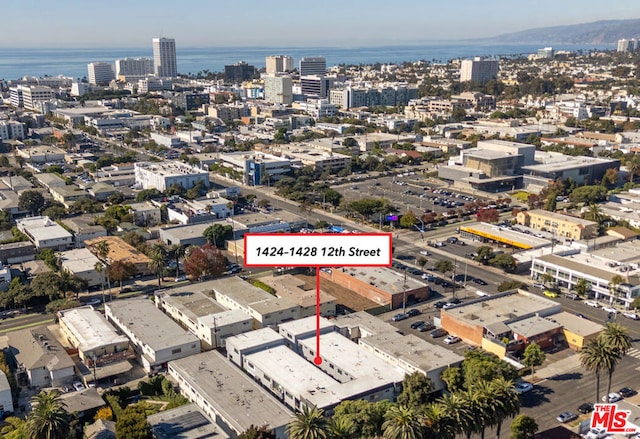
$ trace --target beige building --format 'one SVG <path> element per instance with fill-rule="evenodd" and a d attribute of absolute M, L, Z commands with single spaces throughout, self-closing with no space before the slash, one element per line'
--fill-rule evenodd
<path fill-rule="evenodd" d="M 557 236 L 577 240 L 588 239 L 597 236 L 598 232 L 598 223 L 596 222 L 548 211 L 539 209 L 531 211 L 524 211 L 517 214 L 517 222 L 522 225 L 538 230 L 548 232 L 553 232 Z"/>

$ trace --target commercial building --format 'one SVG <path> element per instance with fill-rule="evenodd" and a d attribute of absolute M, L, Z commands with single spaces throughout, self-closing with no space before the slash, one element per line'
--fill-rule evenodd
<path fill-rule="evenodd" d="M 190 92 L 185 92 L 179 93 L 171 100 L 177 108 L 189 111 L 200 109 L 202 106 L 210 103 L 210 99 L 209 94 L 200 93 L 194 91 Z"/>
<path fill-rule="evenodd" d="M 230 437 L 225 433 L 214 423 L 203 414 L 199 409 L 196 404 L 188 404 L 186 405 L 167 410 L 148 416 L 146 421 L 150 424 L 152 434 L 155 439 L 174 439 L 178 438 L 187 439 L 227 439 Z"/>
<path fill-rule="evenodd" d="M 72 383 L 74 375 L 74 362 L 46 326 L 41 326 L 7 333 L 9 347 L 7 351 L 17 365 L 16 376 L 18 383 L 44 388 L 57 387 Z"/>
<path fill-rule="evenodd" d="M 6 375 L 3 371 L 0 371 L 0 415 L 4 416 L 5 414 L 13 412 L 13 401 L 11 388 Z"/>
<path fill-rule="evenodd" d="M 538 49 L 537 54 L 537 58 L 540 59 L 553 59 L 555 55 L 555 51 L 554 51 L 553 47 L 544 47 L 546 48 Z"/>
<path fill-rule="evenodd" d="M 252 330 L 252 319 L 250 315 L 239 309 L 227 310 L 212 298 L 204 293 L 208 288 L 208 282 L 204 282 L 181 287 L 155 291 L 155 302 L 156 306 L 200 339 L 205 349 L 224 347 L 228 337 L 250 331 Z"/>
<path fill-rule="evenodd" d="M 390 269 L 384 268 L 350 267 L 326 269 L 321 272 L 321 276 L 366 298 L 382 306 L 389 307 L 389 309 L 396 309 L 403 306 L 403 302 L 410 304 L 429 298 L 431 292 L 429 286 L 424 283 L 412 278 L 406 278 L 402 274 Z"/>
<path fill-rule="evenodd" d="M 307 220 L 299 215 L 282 210 L 268 214 L 260 213 L 261 212 L 239 215 L 227 218 L 227 222 L 233 224 L 234 228 L 234 239 L 243 237 L 247 233 L 265 233 L 288 232 L 296 232 L 307 226 Z"/>
<path fill-rule="evenodd" d="M 587 253 L 579 253 L 562 256 L 554 254 L 539 256 L 532 261 L 531 276 L 534 280 L 541 280 L 543 275 L 547 273 L 551 275 L 558 286 L 569 289 L 573 289 L 579 280 L 584 279 L 589 283 L 591 292 L 597 300 L 601 299 L 613 303 L 617 303 L 628 309 L 635 298 L 640 296 L 640 273 L 638 269 L 640 261 L 640 250 L 636 241 L 631 242 L 625 242 L 613 247 L 609 247 Z M 617 285 L 612 281 L 616 276 L 621 277 L 623 281 Z"/>
<path fill-rule="evenodd" d="M 30 163 L 41 164 L 55 162 L 63 162 L 66 154 L 66 151 L 60 148 L 53 146 L 42 145 L 42 146 L 21 147 L 16 149 L 16 154 Z"/>
<path fill-rule="evenodd" d="M 293 100 L 292 89 L 292 78 L 289 76 L 276 76 L 275 74 L 271 74 L 265 77 L 264 96 L 265 101 L 278 104 L 287 105 L 291 104 Z"/>
<path fill-rule="evenodd" d="M 278 148 L 284 157 L 294 162 L 298 162 L 305 166 L 309 166 L 321 173 L 327 171 L 332 173 L 336 173 L 343 169 L 351 167 L 352 158 L 351 156 L 318 148 L 314 148 L 307 145 L 290 144 L 284 145 Z"/>
<path fill-rule="evenodd" d="M 144 254 L 122 240 L 122 238 L 115 236 L 103 236 L 105 237 L 96 238 L 85 241 L 85 245 L 93 254 L 97 256 L 105 263 L 109 265 L 115 261 L 119 261 L 124 263 L 133 265 L 136 269 L 136 273 L 144 275 L 152 274 L 149 268 L 150 259 Z M 97 245 L 104 241 L 108 247 L 108 252 L 103 261 L 97 250 Z"/>
<path fill-rule="evenodd" d="M 160 207 L 148 202 L 142 203 L 133 203 L 126 205 L 129 207 L 129 211 L 133 216 L 134 223 L 139 226 L 151 227 L 161 223 L 161 211 Z"/>
<path fill-rule="evenodd" d="M 483 59 L 482 57 L 476 57 L 472 60 L 465 60 L 461 61 L 460 79 L 461 82 L 471 81 L 479 84 L 483 84 L 493 79 L 497 79 L 499 67 L 498 60 Z"/>
<path fill-rule="evenodd" d="M 172 78 L 177 76 L 177 64 L 175 39 L 163 38 L 153 38 L 152 40 L 154 64 L 154 72 L 156 76 Z"/>
<path fill-rule="evenodd" d="M 78 356 L 87 368 L 86 382 L 91 382 L 128 372 L 133 367 L 129 361 L 135 359 L 135 354 L 126 336 L 118 334 L 101 313 L 90 306 L 86 306 L 57 312 L 61 335 L 65 338 L 72 347 L 78 350 Z"/>
<path fill-rule="evenodd" d="M 470 239 L 481 242 L 492 242 L 507 245 L 514 248 L 527 250 L 545 247 L 551 245 L 551 240 L 535 236 L 511 229 L 487 223 L 474 223 L 460 227 L 460 237 Z"/>
<path fill-rule="evenodd" d="M 224 66 L 225 77 L 227 81 L 234 82 L 242 82 L 251 79 L 255 73 L 255 67 L 252 65 L 250 65 L 243 61 L 238 62 L 238 63 Z"/>
<path fill-rule="evenodd" d="M 93 62 L 88 64 L 88 75 L 89 83 L 93 85 L 107 85 L 110 81 L 115 79 L 114 67 L 111 63 L 101 62 Z"/>
<path fill-rule="evenodd" d="M 259 280 L 275 289 L 275 296 L 289 299 L 300 306 L 300 318 L 316 315 L 317 299 L 316 287 L 305 289 L 305 281 L 290 274 L 283 274 L 285 275 L 260 277 Z M 320 293 L 320 315 L 324 317 L 335 316 L 337 303 L 336 298 L 321 290 Z"/>
<path fill-rule="evenodd" d="M 302 57 L 299 62 L 299 72 L 300 76 L 316 75 L 320 75 L 325 76 L 327 68 L 326 61 L 326 57 Z"/>
<path fill-rule="evenodd" d="M 370 107 L 382 105 L 387 106 L 394 106 L 408 103 L 412 99 L 418 98 L 418 91 L 415 86 L 395 85 L 391 86 L 371 87 L 360 87 L 348 86 L 344 88 L 331 88 L 329 92 L 329 98 L 331 103 L 344 110 L 352 108 L 366 107 Z"/>
<path fill-rule="evenodd" d="M 292 165 L 292 161 L 287 158 L 259 152 L 240 152 L 235 152 L 220 154 L 219 159 L 223 165 L 232 167 L 233 169 L 243 173 L 244 177 L 244 183 L 253 186 L 257 185 L 272 184 L 282 176 L 290 172 Z"/>
<path fill-rule="evenodd" d="M 18 230 L 25 234 L 38 250 L 49 248 L 56 250 L 65 250 L 72 247 L 73 243 L 73 235 L 61 226 L 53 221 L 48 216 L 37 216 L 17 220 L 16 223 Z"/>
<path fill-rule="evenodd" d="M 560 326 L 550 321 L 543 322 L 537 319 L 561 312 L 561 305 L 557 302 L 520 290 L 513 290 L 491 296 L 487 296 L 467 302 L 441 312 L 440 320 L 441 326 L 451 334 L 458 336 L 468 343 L 482 348 L 497 355 L 502 358 L 509 352 L 525 349 L 525 344 L 522 338 L 529 339 L 535 337 L 537 342 L 551 338 L 551 344 L 560 342 Z M 518 326 L 518 322 L 528 322 L 524 325 Z"/>
<path fill-rule="evenodd" d="M 519 212 L 516 217 L 518 223 L 536 230 L 554 233 L 555 236 L 574 240 L 589 239 L 598 236 L 598 223 L 580 218 L 549 211 L 538 209 L 536 210 Z"/>
<path fill-rule="evenodd" d="M 254 320 L 257 328 L 280 323 L 292 320 L 299 318 L 300 306 L 286 298 L 279 298 L 272 295 L 261 289 L 254 286 L 238 277 L 230 277 L 224 279 L 214 280 L 207 283 L 206 288 L 213 292 L 216 301 L 227 309 L 239 309 L 251 316 Z"/>
<path fill-rule="evenodd" d="M 49 87 L 45 86 L 31 85 L 18 85 L 15 87 L 10 87 L 10 104 L 16 107 L 23 107 L 28 110 L 36 111 L 40 111 L 41 104 L 54 98 L 55 95 L 53 90 Z"/>
<path fill-rule="evenodd" d="M 117 78 L 121 75 L 128 76 L 146 76 L 154 73 L 154 60 L 147 58 L 126 58 L 122 59 L 115 60 L 116 73 Z"/>
<path fill-rule="evenodd" d="M 335 78 L 322 75 L 306 75 L 300 77 L 301 95 L 324 98 L 328 98 L 330 89 L 333 83 Z"/>
<path fill-rule="evenodd" d="M 267 56 L 265 62 L 266 60 L 266 72 L 268 75 L 280 73 L 291 72 L 294 70 L 294 61 L 292 57 L 283 55 L 276 55 L 272 56 Z"/>
<path fill-rule="evenodd" d="M 176 184 L 181 186 L 185 189 L 193 188 L 198 182 L 202 182 L 205 187 L 209 187 L 209 174 L 181 162 L 175 161 L 169 161 L 165 162 L 137 162 L 134 169 L 136 185 L 144 189 L 149 189 L 154 188 L 163 192 L 172 185 Z"/>
<path fill-rule="evenodd" d="M 201 352 L 200 343 L 197 337 L 175 323 L 172 319 L 156 308 L 152 302 L 145 297 L 114 301 L 105 304 L 105 316 L 116 328 L 127 336 L 131 341 L 143 367 L 147 372 L 164 367 L 170 361 L 194 355 Z"/>
<path fill-rule="evenodd" d="M 17 140 L 22 140 L 26 138 L 27 131 L 25 123 L 16 121 L 10 120 L 8 121 L 0 121 L 0 141 Z"/>
<path fill-rule="evenodd" d="M 565 338 L 570 348 L 579 351 L 592 340 L 596 339 L 599 334 L 604 330 L 604 326 L 588 319 L 583 318 L 568 312 L 561 312 L 552 316 L 553 320 L 563 328 Z"/>
<path fill-rule="evenodd" d="M 231 438 L 235 439 L 251 427 L 265 427 L 274 432 L 277 439 L 286 439 L 285 429 L 294 414 L 242 371 L 233 365 L 218 352 L 212 351 L 170 362 L 168 368 L 170 376 L 178 383 L 181 393 L 193 402 Z"/>
<path fill-rule="evenodd" d="M 68 273 L 86 281 L 89 288 L 99 286 L 102 284 L 102 273 L 97 272 L 95 266 L 101 261 L 85 247 L 80 249 L 70 250 L 59 253 L 59 259 L 62 270 L 68 272 Z"/>

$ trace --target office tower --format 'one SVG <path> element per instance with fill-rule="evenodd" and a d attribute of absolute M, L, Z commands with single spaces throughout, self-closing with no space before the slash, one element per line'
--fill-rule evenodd
<path fill-rule="evenodd" d="M 617 45 L 617 52 L 632 52 L 637 50 L 638 48 L 638 41 L 635 39 L 629 39 L 631 40 L 623 39 L 619 39 Z"/>
<path fill-rule="evenodd" d="M 115 61 L 116 71 L 116 77 L 121 75 L 130 76 L 143 76 L 154 73 L 154 63 L 152 59 L 146 58 L 127 58 L 123 59 L 119 59 Z"/>
<path fill-rule="evenodd" d="M 241 61 L 237 63 L 230 65 L 225 65 L 225 76 L 228 81 L 233 82 L 240 82 L 248 80 L 252 78 L 255 72 L 255 67 L 244 62 L 245 61 Z"/>
<path fill-rule="evenodd" d="M 152 42 L 153 44 L 154 70 L 155 75 L 161 77 L 177 77 L 177 65 L 176 54 L 175 39 L 163 38 L 153 38 Z"/>
<path fill-rule="evenodd" d="M 553 59 L 555 55 L 555 50 L 551 47 L 546 47 L 542 49 L 538 49 L 537 54 L 537 58 L 542 59 Z"/>
<path fill-rule="evenodd" d="M 274 56 L 266 56 L 266 74 L 273 74 L 293 71 L 294 67 L 294 62 L 292 57 L 281 55 Z"/>
<path fill-rule="evenodd" d="M 325 57 L 302 57 L 299 63 L 299 72 L 301 77 L 304 76 L 317 75 L 324 76 L 326 73 L 326 61 Z"/>
<path fill-rule="evenodd" d="M 301 91 L 303 95 L 325 98 L 329 97 L 329 91 L 335 79 L 334 77 L 327 77 L 320 75 L 313 75 L 309 76 L 301 76 L 300 81 Z"/>
<path fill-rule="evenodd" d="M 496 79 L 498 74 L 498 60 L 487 60 L 480 57 L 476 57 L 472 60 L 463 60 L 461 64 L 461 68 L 460 81 L 462 82 L 471 81 L 479 84 L 483 84 L 492 79 Z"/>
<path fill-rule="evenodd" d="M 276 76 L 272 74 L 266 77 L 265 76 L 264 97 L 265 101 L 275 103 L 287 105 L 292 103 L 292 78 L 288 76 Z"/>
<path fill-rule="evenodd" d="M 103 62 L 94 62 L 88 64 L 88 73 L 89 83 L 93 85 L 104 84 L 108 84 L 111 80 L 115 79 L 114 69 L 112 64 Z"/>

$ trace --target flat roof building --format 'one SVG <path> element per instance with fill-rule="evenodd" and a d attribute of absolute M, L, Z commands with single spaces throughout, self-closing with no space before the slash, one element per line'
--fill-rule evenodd
<path fill-rule="evenodd" d="M 108 253 L 104 261 L 108 266 L 115 261 L 119 261 L 133 265 L 136 269 L 137 273 L 145 275 L 151 273 L 149 266 L 150 259 L 144 254 L 125 242 L 122 238 L 114 236 L 103 236 L 105 237 L 96 238 L 85 241 L 85 245 L 92 253 L 97 255 L 96 246 L 101 242 L 106 242 L 108 246 Z"/>
<path fill-rule="evenodd" d="M 166 190 L 172 185 L 176 184 L 181 186 L 185 189 L 193 188 L 198 182 L 202 182 L 205 188 L 209 188 L 209 174 L 184 163 L 175 161 L 168 161 L 164 162 L 139 162 L 135 163 L 135 178 L 136 184 L 143 189 L 150 189 L 154 188 L 162 192 Z"/>
<path fill-rule="evenodd" d="M 25 234 L 38 250 L 49 248 L 56 250 L 64 250 L 73 246 L 73 235 L 61 226 L 53 221 L 48 216 L 37 216 L 35 217 L 30 217 L 17 220 L 16 223 L 18 230 Z"/>
<path fill-rule="evenodd" d="M 179 326 L 169 317 L 156 308 L 154 304 L 145 297 L 109 302 L 105 304 L 105 316 L 111 322 L 131 340 L 145 370 L 149 371 L 166 366 L 167 362 L 200 353 L 200 343 L 197 337 Z"/>
<path fill-rule="evenodd" d="M 170 362 L 168 367 L 169 373 L 178 383 L 181 393 L 191 400 L 231 438 L 235 439 L 252 426 L 260 427 L 264 426 L 273 431 L 277 439 L 286 439 L 285 429 L 293 416 L 292 412 L 237 367 L 233 366 L 226 358 L 216 351 L 209 352 Z"/>
<path fill-rule="evenodd" d="M 300 306 L 300 318 L 316 315 L 317 296 L 315 287 L 311 288 L 305 289 L 305 281 L 290 274 L 275 276 L 271 275 L 257 279 L 274 288 L 276 297 L 287 298 Z M 321 289 L 320 292 L 320 313 L 323 317 L 336 316 L 336 307 L 337 303 L 336 298 L 327 293 Z"/>
<path fill-rule="evenodd" d="M 512 247 L 524 250 L 541 248 L 551 245 L 551 241 L 547 239 L 541 238 L 504 227 L 486 223 L 475 223 L 466 225 L 460 227 L 460 236 L 464 238 L 468 238 L 475 241 L 486 242 L 496 242 L 501 244 L 505 244 Z"/>
<path fill-rule="evenodd" d="M 188 404 L 186 405 L 167 410 L 148 416 L 147 420 L 151 426 L 152 436 L 157 439 L 227 439 L 230 437 L 225 433 L 214 423 L 205 416 L 195 404 Z"/>
<path fill-rule="evenodd" d="M 62 270 L 67 272 L 80 278 L 87 281 L 88 287 L 94 287 L 102 285 L 103 279 L 101 273 L 97 272 L 96 268 L 96 264 L 100 262 L 98 258 L 92 253 L 87 248 L 82 249 L 68 250 L 59 254 L 59 262 L 60 260 Z"/>

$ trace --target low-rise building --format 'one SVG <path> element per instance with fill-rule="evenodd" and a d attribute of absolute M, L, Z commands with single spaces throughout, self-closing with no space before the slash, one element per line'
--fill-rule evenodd
<path fill-rule="evenodd" d="M 44 145 L 40 146 L 33 146 L 23 147 L 16 149 L 17 156 L 24 158 L 29 163 L 40 164 L 56 162 L 63 162 L 65 157 L 66 151 L 57 147 L 49 145 Z"/>
<path fill-rule="evenodd" d="M 202 233 L 213 224 L 210 223 L 198 223 L 189 225 L 161 228 L 159 231 L 159 239 L 168 245 L 180 244 L 183 246 L 202 246 L 208 242 Z"/>
<path fill-rule="evenodd" d="M 79 187 L 74 185 L 67 185 L 63 186 L 56 186 L 49 189 L 49 191 L 54 200 L 62 203 L 65 207 L 69 208 L 78 200 L 82 198 L 88 198 L 88 193 Z"/>
<path fill-rule="evenodd" d="M 315 287 L 306 289 L 305 286 L 305 281 L 298 278 L 290 274 L 285 275 L 260 277 L 259 280 L 275 289 L 275 295 L 278 297 L 286 298 L 300 306 L 300 318 L 312 316 L 316 314 L 317 296 Z M 335 316 L 337 303 L 336 298 L 321 289 L 320 294 L 320 315 L 326 317 Z"/>
<path fill-rule="evenodd" d="M 206 417 L 196 404 L 187 404 L 173 409 L 165 410 L 147 417 L 147 421 L 150 425 L 152 434 L 155 439 L 174 439 L 178 438 L 189 439 L 228 439 L 229 437 L 222 429 Z"/>
<path fill-rule="evenodd" d="M 161 208 L 151 203 L 145 202 L 143 203 L 133 203 L 127 205 L 131 214 L 132 214 L 134 223 L 139 226 L 151 227 L 161 223 Z"/>
<path fill-rule="evenodd" d="M 103 262 L 109 265 L 116 261 L 130 264 L 134 266 L 137 274 L 147 275 L 152 273 L 149 267 L 150 259 L 144 254 L 125 242 L 122 238 L 114 236 L 103 236 L 105 237 L 96 238 L 85 241 L 86 247 L 94 254 L 99 257 L 96 246 L 102 242 L 106 242 L 108 248 L 108 252 Z"/>
<path fill-rule="evenodd" d="M 519 212 L 516 217 L 518 223 L 536 230 L 554 233 L 557 237 L 568 238 L 574 240 L 589 239 L 598 235 L 598 223 L 580 218 L 540 209 Z"/>
<path fill-rule="evenodd" d="M 139 162 L 135 163 L 135 182 L 143 189 L 150 189 L 154 188 L 163 192 L 172 185 L 176 184 L 181 186 L 185 189 L 193 188 L 198 182 L 202 182 L 206 188 L 209 187 L 209 174 L 181 162 L 173 161 L 168 161 L 164 162 Z"/>
<path fill-rule="evenodd" d="M 251 427 L 265 427 L 274 433 L 277 439 L 286 439 L 285 429 L 294 414 L 238 368 L 234 366 L 218 352 L 212 351 L 170 362 L 168 368 L 170 376 L 178 383 L 181 393 L 193 402 L 231 438 L 235 439 Z"/>
<path fill-rule="evenodd" d="M 6 375 L 3 371 L 0 371 L 0 414 L 4 416 L 6 414 L 13 412 L 13 401 L 11 388 Z"/>
<path fill-rule="evenodd" d="M 38 250 L 49 248 L 56 250 L 64 250 L 73 246 L 73 238 L 72 234 L 46 216 L 37 216 L 21 219 L 16 221 L 16 225 L 19 230 L 26 235 Z"/>
<path fill-rule="evenodd" d="M 134 349 L 139 356 L 140 361 L 146 371 L 151 371 L 157 368 L 163 368 L 170 361 L 194 355 L 200 352 L 200 343 L 196 336 L 180 327 L 169 317 L 156 308 L 153 303 L 146 298 L 136 298 L 105 303 L 105 316 L 119 330 L 126 335 L 134 345 Z"/>
<path fill-rule="evenodd" d="M 239 309 L 250 315 L 254 319 L 256 327 L 262 327 L 292 320 L 299 319 L 300 307 L 289 299 L 275 297 L 263 290 L 254 286 L 238 277 L 227 277 L 229 278 L 215 280 L 207 282 L 206 289 L 214 293 L 216 301 L 228 309 Z"/>
<path fill-rule="evenodd" d="M 0 245 L 0 262 L 3 264 L 14 264 L 29 261 L 35 259 L 35 247 L 31 242 L 25 241 L 24 241 Z"/>
<path fill-rule="evenodd" d="M 598 337 L 598 336 L 605 328 L 600 324 L 568 312 L 561 312 L 552 316 L 553 321 L 560 325 L 563 329 L 565 338 L 570 348 L 578 351 L 591 341 Z"/>
<path fill-rule="evenodd" d="M 81 279 L 85 280 L 90 288 L 102 285 L 102 273 L 99 273 L 96 269 L 96 264 L 100 263 L 99 259 L 87 249 L 85 248 L 65 251 L 59 254 L 59 262 L 60 260 L 62 270 Z"/>
<path fill-rule="evenodd" d="M 327 269 L 321 272 L 321 276 L 362 296 L 380 305 L 394 309 L 401 307 L 405 300 L 408 305 L 429 298 L 431 291 L 428 285 L 412 278 L 407 278 L 403 275 L 393 270 L 385 268 L 349 267 Z"/>
<path fill-rule="evenodd" d="M 203 349 L 224 347 L 226 338 L 252 330 L 252 317 L 240 309 L 229 310 L 225 309 L 211 297 L 203 293 L 207 288 L 207 282 L 180 287 L 155 291 L 155 305 L 181 325 L 197 336 L 203 344 Z"/>
<path fill-rule="evenodd" d="M 73 234 L 74 242 L 76 248 L 84 248 L 86 241 L 107 236 L 107 230 L 102 226 L 97 224 L 93 224 L 93 218 L 86 216 L 80 216 L 63 219 L 60 221 L 71 230 Z"/>
<path fill-rule="evenodd" d="M 35 386 L 43 388 L 58 387 L 72 382 L 74 375 L 74 362 L 46 326 L 35 327 L 8 333 L 9 354 L 13 357 L 17 366 L 16 376 L 19 384 Z"/>

